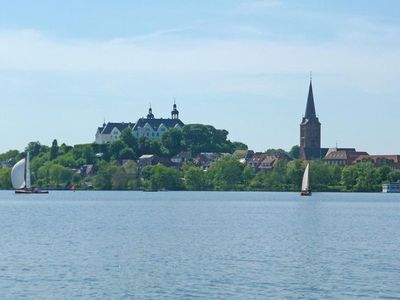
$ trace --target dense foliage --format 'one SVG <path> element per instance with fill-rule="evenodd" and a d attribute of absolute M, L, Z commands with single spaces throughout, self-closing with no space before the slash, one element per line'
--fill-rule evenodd
<path fill-rule="evenodd" d="M 288 152 L 281 149 L 269 149 L 264 153 L 280 157 L 272 170 L 255 172 L 251 167 L 239 161 L 239 156 L 225 155 L 210 165 L 207 171 L 196 165 L 193 160 L 177 167 L 170 167 L 160 164 L 138 167 L 136 161 L 142 154 L 154 154 L 167 160 L 181 151 L 190 151 L 194 157 L 201 152 L 232 153 L 236 150 L 245 150 L 248 146 L 239 142 L 230 142 L 227 138 L 229 132 L 206 125 L 194 124 L 185 126 L 183 130 L 173 129 L 165 133 L 159 142 L 145 138 L 136 139 L 128 129 L 121 133 L 120 140 L 107 144 L 88 144 L 69 146 L 53 141 L 51 147 L 42 145 L 38 142 L 30 142 L 23 153 L 13 149 L 0 155 L 1 166 L 0 171 L 0 189 L 11 189 L 10 175 L 11 167 L 29 151 L 31 159 L 31 169 L 33 185 L 44 188 L 66 189 L 73 185 L 81 189 L 116 190 L 197 190 L 238 191 L 242 190 L 277 191 L 299 191 L 305 166 L 299 159 L 299 147 L 295 146 Z M 400 180 L 400 170 L 393 170 L 387 166 L 375 167 L 370 163 L 365 162 L 347 166 L 326 165 L 321 161 L 313 161 L 310 166 L 311 182 L 314 191 L 361 191 L 365 192 L 380 191 L 382 183 Z"/>

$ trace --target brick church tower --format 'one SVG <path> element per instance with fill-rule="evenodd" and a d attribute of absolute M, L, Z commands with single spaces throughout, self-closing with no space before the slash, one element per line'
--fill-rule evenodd
<path fill-rule="evenodd" d="M 305 160 L 320 159 L 322 158 L 321 139 L 321 124 L 316 114 L 314 102 L 313 92 L 312 85 L 312 80 L 310 80 L 309 90 L 308 95 L 305 114 L 300 125 L 300 159 Z"/>

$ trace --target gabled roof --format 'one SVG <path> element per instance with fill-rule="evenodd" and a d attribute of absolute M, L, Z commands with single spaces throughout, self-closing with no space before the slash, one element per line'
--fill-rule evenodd
<path fill-rule="evenodd" d="M 108 122 L 101 132 L 103 134 L 110 134 L 114 128 L 117 128 L 121 133 L 124 129 L 129 128 L 133 128 L 135 125 L 135 123 L 128 123 L 120 122 L 122 123 L 112 122 Z"/>
<path fill-rule="evenodd" d="M 181 120 L 177 119 L 170 119 L 156 118 L 152 119 L 146 118 L 140 118 L 136 123 L 134 127 L 133 126 L 133 130 L 135 130 L 140 127 L 145 127 L 146 123 L 150 125 L 154 131 L 157 131 L 161 124 L 162 124 L 168 129 L 174 128 L 177 124 L 178 125 L 183 128 L 184 124 Z"/>
<path fill-rule="evenodd" d="M 350 162 L 354 161 L 361 156 L 362 157 L 369 156 L 367 152 L 354 151 L 350 150 L 340 150 L 338 151 L 332 151 L 327 154 L 323 159 L 324 160 L 347 160 L 345 161 Z"/>

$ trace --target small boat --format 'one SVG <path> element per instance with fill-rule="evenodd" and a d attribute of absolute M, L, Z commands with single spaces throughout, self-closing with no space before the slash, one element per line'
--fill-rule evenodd
<path fill-rule="evenodd" d="M 400 193 L 400 180 L 399 180 L 396 182 L 385 184 L 382 185 L 382 192 L 385 193 Z"/>
<path fill-rule="evenodd" d="M 27 157 L 22 159 L 15 164 L 11 171 L 11 180 L 16 194 L 48 194 L 48 191 L 36 189 L 31 186 L 30 162 L 29 159 L 29 151 Z"/>
<path fill-rule="evenodd" d="M 302 183 L 301 192 L 301 196 L 311 196 L 312 192 L 310 187 L 309 176 L 309 164 L 307 164 L 307 165 L 304 172 Z"/>

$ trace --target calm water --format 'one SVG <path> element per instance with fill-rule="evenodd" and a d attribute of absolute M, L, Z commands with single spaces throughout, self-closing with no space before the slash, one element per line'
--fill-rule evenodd
<path fill-rule="evenodd" d="M 174 192 L 152 193 L 130 192 L 53 192 L 48 195 L 17 195 L 4 190 L 0 195 L 0 299 L 63 299 L 80 298 L 115 299 L 198 299 L 333 298 L 337 299 L 358 298 L 373 298 L 400 299 L 400 195 L 366 194 L 315 194 L 309 199 L 290 193 L 200 193 Z"/>

